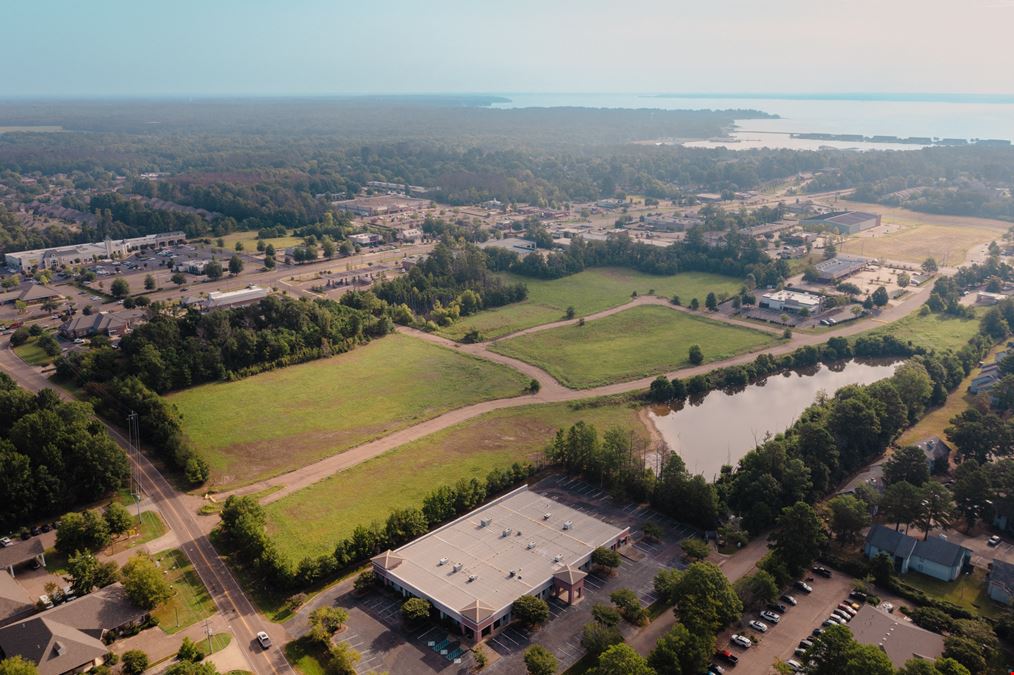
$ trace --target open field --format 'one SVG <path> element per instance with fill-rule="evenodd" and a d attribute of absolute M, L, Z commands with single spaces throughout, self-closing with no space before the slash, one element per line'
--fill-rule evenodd
<path fill-rule="evenodd" d="M 941 313 L 933 313 L 922 316 L 918 311 L 897 321 L 872 330 L 869 334 L 883 334 L 892 335 L 904 341 L 910 341 L 916 345 L 929 349 L 941 350 L 952 349 L 957 350 L 979 331 L 979 318 L 971 319 L 964 319 Z"/>
<path fill-rule="evenodd" d="M 563 403 L 517 407 L 491 412 L 406 445 L 335 475 L 266 506 L 269 533 L 285 556 L 297 562 L 304 556 L 328 552 L 357 525 L 384 520 L 393 508 L 420 507 L 424 496 L 439 486 L 474 477 L 483 480 L 492 468 L 508 466 L 516 461 L 537 460 L 557 429 L 583 420 L 596 426 L 601 435 L 608 427 L 617 426 L 634 431 L 647 439 L 647 432 L 634 409 L 618 404 L 575 410 Z"/>
<path fill-rule="evenodd" d="M 234 232 L 222 237 L 226 251 L 234 251 L 236 242 L 240 240 L 243 244 L 245 253 L 257 254 L 257 244 L 258 240 L 256 231 L 244 231 L 242 232 Z M 276 250 L 276 258 L 282 258 L 281 253 L 282 249 L 294 246 L 302 243 L 303 239 L 299 237 L 288 236 L 263 239 L 265 245 L 272 244 Z M 217 238 L 212 238 L 213 244 Z"/>
<path fill-rule="evenodd" d="M 302 675 L 325 675 L 328 656 L 320 643 L 307 636 L 303 636 L 285 645 L 284 649 L 286 658 L 296 671 Z"/>
<path fill-rule="evenodd" d="M 957 266 L 963 263 L 969 250 L 976 245 L 987 244 L 993 240 L 999 240 L 1012 224 L 1001 221 L 981 218 L 924 214 L 905 209 L 843 201 L 836 204 L 836 208 L 866 210 L 872 210 L 882 214 L 883 224 L 894 224 L 900 226 L 896 231 L 886 234 L 852 236 L 839 248 L 844 252 L 868 256 L 920 263 L 928 257 L 935 257 L 940 264 Z"/>
<path fill-rule="evenodd" d="M 912 572 L 902 577 L 902 581 L 915 587 L 934 597 L 950 602 L 981 616 L 986 617 L 998 617 L 1004 613 L 1003 607 L 989 598 L 987 594 L 986 575 L 984 570 L 976 568 L 972 575 L 960 575 L 958 579 L 952 582 L 945 582 L 916 572 Z"/>
<path fill-rule="evenodd" d="M 573 306 L 578 317 L 601 311 L 627 302 L 634 290 L 642 296 L 652 290 L 666 298 L 678 293 L 685 305 L 695 296 L 703 303 L 708 292 L 737 292 L 743 284 L 734 278 L 706 273 L 688 272 L 667 276 L 654 276 L 623 268 L 594 268 L 557 280 L 543 280 L 511 275 L 504 275 L 512 281 L 522 281 L 527 285 L 529 293 L 525 301 L 485 311 L 463 319 L 439 332 L 450 339 L 460 339 L 472 329 L 478 329 L 486 339 L 494 339 L 525 328 L 564 319 L 567 307 Z"/>
<path fill-rule="evenodd" d="M 167 572 L 167 581 L 173 586 L 174 594 L 167 603 L 152 612 L 153 616 L 159 620 L 159 626 L 166 634 L 173 634 L 215 613 L 215 604 L 188 558 L 178 549 L 172 549 L 155 555 L 154 559 L 159 566 Z"/>
<path fill-rule="evenodd" d="M 212 482 L 218 487 L 246 484 L 285 472 L 464 405 L 484 400 L 520 395 L 529 380 L 513 369 L 449 350 L 412 337 L 392 334 L 342 355 L 272 371 L 234 382 L 209 384 L 176 393 L 169 397 L 183 415 L 185 432 L 212 468 Z"/>
<path fill-rule="evenodd" d="M 25 343 L 14 348 L 14 352 L 24 361 L 28 364 L 34 366 L 46 366 L 52 363 L 56 357 L 48 355 L 37 343 L 37 337 L 32 337 Z"/>
<path fill-rule="evenodd" d="M 492 351 L 520 359 L 544 369 L 566 386 L 574 388 L 587 388 L 675 370 L 689 365 L 688 348 L 695 343 L 702 346 L 705 362 L 720 360 L 742 352 L 772 344 L 778 341 L 769 334 L 747 328 L 738 327 L 658 306 L 640 306 L 588 323 L 584 326 L 570 325 L 508 339 L 489 346 Z"/>
<path fill-rule="evenodd" d="M 145 511 L 140 514 L 140 524 L 135 515 L 130 537 L 113 541 L 106 552 L 111 555 L 153 540 L 164 534 L 168 530 L 157 511 Z"/>

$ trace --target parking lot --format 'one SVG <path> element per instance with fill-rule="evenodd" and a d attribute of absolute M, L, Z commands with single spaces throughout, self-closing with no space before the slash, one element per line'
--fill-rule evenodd
<path fill-rule="evenodd" d="M 837 606 L 846 599 L 852 588 L 853 578 L 836 572 L 830 580 L 816 575 L 813 582 L 808 582 L 814 589 L 810 595 L 796 589 L 787 591 L 798 601 L 797 607 L 788 606 L 778 625 L 761 619 L 769 628 L 767 633 L 761 633 L 746 626 L 751 619 L 759 619 L 757 612 L 746 612 L 739 624 L 719 635 L 717 648 L 730 650 L 741 659 L 735 669 L 737 675 L 774 673 L 773 664 L 777 659 L 785 660 L 793 658 L 793 653 L 801 640 L 809 636 L 814 628 L 819 627 Z M 753 647 L 746 649 L 730 644 L 729 637 L 734 633 L 745 635 L 757 641 Z"/>

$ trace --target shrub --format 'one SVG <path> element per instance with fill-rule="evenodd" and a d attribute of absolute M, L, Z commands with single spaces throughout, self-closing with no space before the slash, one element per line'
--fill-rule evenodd
<path fill-rule="evenodd" d="M 527 628 L 532 628 L 540 625 L 546 622 L 549 617 L 549 608 L 547 603 L 543 600 L 534 596 L 524 595 L 513 602 L 512 613 L 514 618 Z"/>
<path fill-rule="evenodd" d="M 431 606 L 427 600 L 420 598 L 410 598 L 403 603 L 401 610 L 404 619 L 409 622 L 414 622 L 423 620 L 429 617 Z"/>

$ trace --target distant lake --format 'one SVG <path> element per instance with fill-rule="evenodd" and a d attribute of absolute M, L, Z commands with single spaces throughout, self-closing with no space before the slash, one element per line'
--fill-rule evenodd
<path fill-rule="evenodd" d="M 853 360 L 831 366 L 819 365 L 812 369 L 772 376 L 737 393 L 710 392 L 699 405 L 686 404 L 678 409 L 654 406 L 649 410 L 649 417 L 669 447 L 683 458 L 689 471 L 713 480 L 725 464 L 736 465 L 745 454 L 762 442 L 767 434 L 776 435 L 791 426 L 802 412 L 815 401 L 820 391 L 830 396 L 848 384 L 869 384 L 892 375 L 899 362 Z"/>
<path fill-rule="evenodd" d="M 576 106 L 581 107 L 681 109 L 699 110 L 752 109 L 778 115 L 780 119 L 739 121 L 739 132 L 755 132 L 770 141 L 767 147 L 800 147 L 785 143 L 788 133 L 821 133 L 976 139 L 1014 139 L 1014 96 L 930 95 L 916 101 L 912 97 L 883 95 L 866 98 L 846 95 L 834 98 L 727 96 L 666 96 L 634 94 L 501 94 L 511 102 L 493 104 L 499 108 Z M 837 146 L 833 142 L 807 141 L 815 145 Z M 845 147 L 868 147 L 872 144 L 846 143 Z"/>

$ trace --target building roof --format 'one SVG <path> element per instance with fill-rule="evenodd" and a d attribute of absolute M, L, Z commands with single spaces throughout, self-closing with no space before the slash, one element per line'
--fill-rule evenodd
<path fill-rule="evenodd" d="M 0 295 L 0 303 L 19 301 L 30 302 L 40 301 L 56 297 L 62 297 L 59 292 L 47 286 L 30 282 L 25 282 L 15 289 Z"/>
<path fill-rule="evenodd" d="M 507 607 L 520 596 L 532 592 L 569 566 L 578 567 L 586 562 L 595 548 L 613 543 L 624 531 L 535 492 L 524 486 L 396 550 L 377 557 L 373 560 L 386 571 L 388 576 L 451 611 L 464 615 L 481 607 L 492 613 Z"/>
<path fill-rule="evenodd" d="M 568 564 L 565 568 L 555 573 L 554 578 L 559 579 L 571 586 L 587 576 L 587 573 Z"/>
<path fill-rule="evenodd" d="M 39 537 L 33 537 L 27 540 L 19 540 L 15 539 L 10 546 L 4 547 L 0 547 L 0 568 L 5 568 L 26 562 L 44 553 L 44 547 Z"/>
<path fill-rule="evenodd" d="M 843 211 L 839 212 L 831 212 L 824 214 L 807 218 L 804 222 L 810 223 L 823 222 L 846 226 L 861 223 L 878 217 L 877 214 L 855 211 Z"/>
<path fill-rule="evenodd" d="M 866 265 L 866 259 L 856 256 L 837 255 L 833 258 L 819 262 L 815 265 L 815 269 L 822 274 L 834 274 L 850 272 L 861 268 Z"/>
<path fill-rule="evenodd" d="M 218 308 L 246 302 L 252 302 L 267 297 L 269 291 L 257 286 L 250 286 L 250 287 L 234 291 L 223 292 L 213 291 L 209 293 L 205 304 L 210 309 Z"/>
<path fill-rule="evenodd" d="M 13 579 L 7 571 L 0 569 L 0 626 L 13 618 L 20 618 L 36 609 L 26 590 Z"/>
<path fill-rule="evenodd" d="M 794 302 L 801 305 L 813 307 L 819 306 L 821 300 L 819 296 L 810 293 L 787 290 L 775 291 L 763 294 L 763 298 L 780 302 Z"/>
<path fill-rule="evenodd" d="M 874 524 L 867 536 L 866 543 L 882 551 L 890 552 L 892 555 L 904 558 L 908 558 L 914 550 L 917 540 L 912 537 L 880 524 Z"/>
<path fill-rule="evenodd" d="M 850 623 L 848 627 L 856 641 L 860 643 L 879 646 L 885 653 L 895 667 L 900 667 L 911 658 L 918 657 L 933 660 L 942 655 L 944 648 L 944 638 L 940 635 L 918 627 L 906 621 L 899 621 L 889 614 L 869 605 L 864 605 Z"/>
<path fill-rule="evenodd" d="M 77 669 L 82 666 L 104 656 L 109 650 L 101 641 L 69 626 L 40 615 L 0 629 L 0 648 L 7 657 L 19 655 L 35 663 L 40 675 L 56 675 Z"/>
<path fill-rule="evenodd" d="M 1003 587 L 1009 593 L 1014 593 L 1014 565 L 999 559 L 994 558 L 991 564 L 988 579 L 990 583 L 995 583 Z"/>
<path fill-rule="evenodd" d="M 116 583 L 48 610 L 41 615 L 77 629 L 99 639 L 105 630 L 111 630 L 141 620 L 148 612 L 137 607 L 128 597 L 122 584 Z"/>

